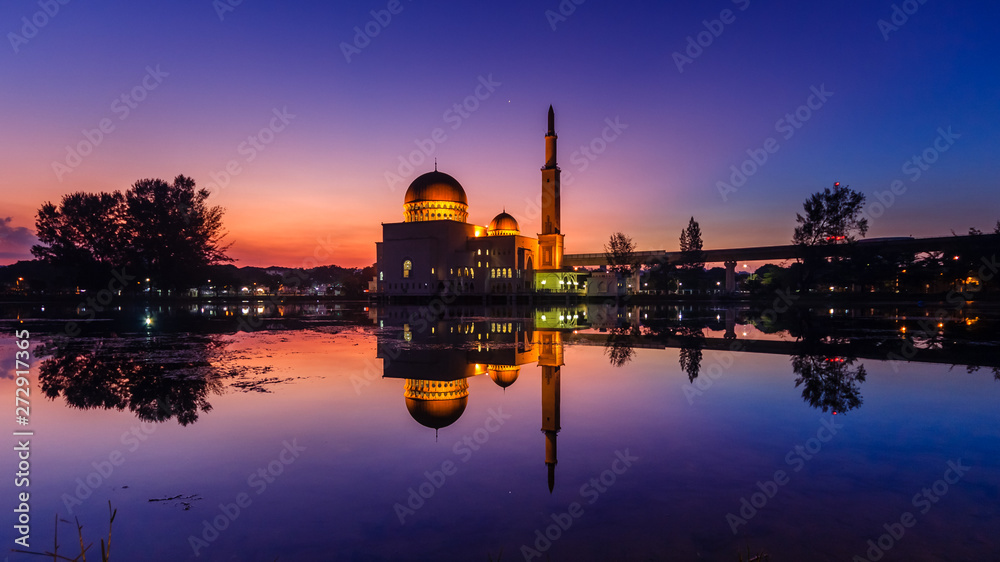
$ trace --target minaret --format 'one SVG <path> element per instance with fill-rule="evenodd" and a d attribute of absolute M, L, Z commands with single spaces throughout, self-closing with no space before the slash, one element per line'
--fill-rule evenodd
<path fill-rule="evenodd" d="M 563 251 L 563 237 L 561 233 L 560 198 L 560 170 L 557 163 L 557 136 L 555 132 L 554 108 L 550 105 L 548 116 L 548 130 L 545 137 L 545 165 L 542 169 L 542 197 L 541 232 L 539 239 L 540 264 L 538 268 L 543 270 L 560 269 Z"/>

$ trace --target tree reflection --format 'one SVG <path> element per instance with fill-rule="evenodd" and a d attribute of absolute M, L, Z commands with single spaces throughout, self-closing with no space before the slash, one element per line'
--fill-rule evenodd
<path fill-rule="evenodd" d="M 701 328 L 696 329 L 688 327 L 682 327 L 676 334 L 684 339 L 679 351 L 679 362 L 682 369 L 688 376 L 690 382 L 694 382 L 699 375 L 701 363 L 703 356 L 702 349 L 704 346 L 704 336 Z"/>
<path fill-rule="evenodd" d="M 216 345 L 212 340 L 196 339 L 163 341 L 156 339 L 144 340 L 136 346 L 136 340 L 115 338 L 102 340 L 63 341 L 47 344 L 39 355 L 52 355 L 41 363 L 39 377 L 43 393 L 52 400 L 62 395 L 70 406 L 82 409 L 100 408 L 131 411 L 143 422 L 162 422 L 175 417 L 182 426 L 198 421 L 199 413 L 212 410 L 207 398 L 209 393 L 221 394 L 221 384 L 217 375 L 207 358 Z"/>
<path fill-rule="evenodd" d="M 995 380 L 1000 382 L 1000 366 L 996 366 L 992 367 L 986 367 L 991 370 Z M 969 365 L 966 368 L 967 373 L 971 374 L 976 373 L 985 367 Z"/>
<path fill-rule="evenodd" d="M 792 358 L 793 371 L 797 374 L 796 387 L 802 386 L 803 399 L 812 406 L 826 412 L 843 413 L 859 407 L 862 403 L 860 384 L 865 381 L 866 371 L 863 363 L 855 369 L 850 368 L 857 360 L 856 358 L 834 357 L 822 355 L 797 355 Z"/>
<path fill-rule="evenodd" d="M 605 346 L 605 355 L 607 355 L 612 366 L 617 367 L 622 367 L 631 361 L 635 354 L 634 346 L 639 333 L 638 327 L 624 326 L 618 326 L 610 329 Z"/>

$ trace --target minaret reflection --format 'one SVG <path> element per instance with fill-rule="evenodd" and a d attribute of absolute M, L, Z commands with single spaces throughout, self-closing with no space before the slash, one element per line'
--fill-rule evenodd
<path fill-rule="evenodd" d="M 583 306 L 535 311 L 532 316 L 500 319 L 489 318 L 498 314 L 484 314 L 481 310 L 464 316 L 478 319 L 428 319 L 419 316 L 420 309 L 397 306 L 379 311 L 378 358 L 383 359 L 383 378 L 404 379 L 404 398 L 407 410 L 416 422 L 437 432 L 457 421 L 463 415 L 469 400 L 469 378 L 484 374 L 505 391 L 521 378 L 521 366 L 535 362 L 541 369 L 541 431 L 544 435 L 548 490 L 552 493 L 555 485 L 555 468 L 558 462 L 557 437 L 560 428 L 560 386 L 561 368 L 564 364 L 563 333 L 588 327 L 586 310 Z M 402 338 L 397 332 L 402 326 Z"/>
<path fill-rule="evenodd" d="M 555 479 L 555 467 L 558 461 L 557 456 L 557 436 L 560 429 L 560 404 L 561 400 L 560 389 L 561 367 L 564 363 L 561 333 L 557 331 L 540 331 L 535 333 L 540 346 L 538 362 L 542 369 L 542 390 L 541 394 L 542 406 L 542 430 L 545 436 L 545 462 L 547 466 L 549 492 L 553 492 Z"/>

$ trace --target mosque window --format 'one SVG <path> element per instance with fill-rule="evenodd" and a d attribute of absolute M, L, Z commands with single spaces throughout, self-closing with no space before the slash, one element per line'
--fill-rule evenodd
<path fill-rule="evenodd" d="M 435 273 L 435 268 L 432 267 L 431 270 L 431 274 L 434 275 Z"/>
<path fill-rule="evenodd" d="M 403 265 L 403 278 L 410 278 L 410 272 L 412 269 L 412 264 L 411 260 L 404 260 Z"/>
<path fill-rule="evenodd" d="M 482 255 L 482 249 L 478 249 L 480 250 L 477 250 L 477 255 Z"/>

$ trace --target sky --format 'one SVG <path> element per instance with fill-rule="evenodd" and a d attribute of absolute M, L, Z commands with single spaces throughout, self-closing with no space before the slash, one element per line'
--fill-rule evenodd
<path fill-rule="evenodd" d="M 588 0 L 482 2 L 191 0 L 164 2 L 49 0 L 5 0 L 0 6 L 0 209 L 0 265 L 29 258 L 37 208 L 68 193 L 126 190 L 139 179 L 189 176 L 212 192 L 208 202 L 224 207 L 229 252 L 239 266 L 371 265 L 383 222 L 402 222 L 402 198 L 410 181 L 435 165 L 460 181 L 468 194 L 471 222 L 485 225 L 503 209 L 519 220 L 523 235 L 540 232 L 538 208 L 548 105 L 556 107 L 566 253 L 599 252 L 615 230 L 631 235 L 640 250 L 677 250 L 680 232 L 692 215 L 700 223 L 706 249 L 789 243 L 801 205 L 810 194 L 839 182 L 868 196 L 869 237 L 945 235 L 992 228 L 1000 216 L 1000 75 L 997 71 L 1000 37 L 994 32 L 1000 6 L 990 1 L 948 2 L 941 0 L 804 2 L 750 0 L 611 2 Z"/>

